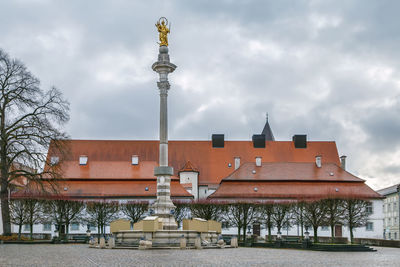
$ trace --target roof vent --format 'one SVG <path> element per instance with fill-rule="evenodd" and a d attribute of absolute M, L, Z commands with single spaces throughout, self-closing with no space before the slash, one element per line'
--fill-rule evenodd
<path fill-rule="evenodd" d="M 240 157 L 235 157 L 234 160 L 235 166 L 235 170 L 237 170 L 240 166 Z"/>
<path fill-rule="evenodd" d="M 263 134 L 255 134 L 252 136 L 253 146 L 255 148 L 265 148 L 265 135 Z"/>
<path fill-rule="evenodd" d="M 321 168 L 322 164 L 322 156 L 318 155 L 315 157 L 316 166 L 319 168 Z"/>
<path fill-rule="evenodd" d="M 330 176 L 334 176 L 334 173 L 332 172 L 329 173 Z"/>
<path fill-rule="evenodd" d="M 50 165 L 53 166 L 58 164 L 59 162 L 59 157 L 57 156 L 52 156 L 50 159 Z"/>
<path fill-rule="evenodd" d="M 253 170 L 252 173 L 255 174 L 256 174 L 256 170 Z"/>
<path fill-rule="evenodd" d="M 339 189 L 337 188 L 334 189 L 336 190 L 334 191 L 339 192 Z"/>
<path fill-rule="evenodd" d="M 256 187 L 254 187 L 254 191 L 257 192 L 258 190 L 258 188 Z"/>
<path fill-rule="evenodd" d="M 132 158 L 132 165 L 138 165 L 139 161 L 139 156 L 135 155 L 133 155 Z"/>
<path fill-rule="evenodd" d="M 343 155 L 340 157 L 341 167 L 343 170 L 346 170 L 346 157 L 348 156 Z"/>
<path fill-rule="evenodd" d="M 79 164 L 82 165 L 87 165 L 88 160 L 88 156 L 82 155 L 79 157 Z"/>
<path fill-rule="evenodd" d="M 64 187 L 64 191 L 67 191 L 68 189 L 68 187 Z"/>
<path fill-rule="evenodd" d="M 307 148 L 307 135 L 295 135 L 292 137 L 294 144 L 295 148 Z"/>
<path fill-rule="evenodd" d="M 262 157 L 256 157 L 256 165 L 257 167 L 261 167 L 262 165 Z"/>
<path fill-rule="evenodd" d="M 223 148 L 224 146 L 224 134 L 212 134 L 212 147 L 217 148 Z"/>
<path fill-rule="evenodd" d="M 228 163 L 228 167 L 232 167 L 232 164 L 230 163 Z"/>
<path fill-rule="evenodd" d="M 145 187 L 145 191 L 149 191 L 149 188 L 147 187 Z"/>

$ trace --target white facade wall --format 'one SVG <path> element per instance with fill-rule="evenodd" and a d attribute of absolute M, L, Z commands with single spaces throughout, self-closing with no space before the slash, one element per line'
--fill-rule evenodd
<path fill-rule="evenodd" d="M 397 192 L 390 194 L 386 195 L 386 198 L 383 203 L 384 222 L 383 223 L 384 225 L 385 239 L 398 240 L 400 240 L 400 233 L 399 229 L 400 219 L 399 209 L 400 207 L 399 194 Z"/>
<path fill-rule="evenodd" d="M 51 237 L 53 237 L 55 233 L 55 226 L 53 223 L 51 226 L 51 230 L 45 230 L 43 224 L 37 224 L 33 225 L 33 233 L 36 234 L 51 234 Z M 80 224 L 79 226 L 79 230 L 73 230 L 70 224 L 69 228 L 69 234 L 86 234 L 87 229 L 87 225 L 85 224 Z M 26 229 L 23 225 L 21 233 L 26 235 L 30 235 L 30 231 L 29 226 L 25 226 L 27 227 Z M 12 225 L 12 232 L 14 233 L 18 233 L 18 225 Z M 97 234 L 98 232 L 97 226 L 96 228 L 91 229 L 91 233 L 93 234 Z M 110 227 L 106 225 L 105 234 L 110 233 Z"/>
<path fill-rule="evenodd" d="M 1 205 L 1 199 L 0 201 L 0 235 L 4 234 L 3 233 L 3 225 L 2 220 Z"/>
<path fill-rule="evenodd" d="M 199 186 L 199 199 L 205 199 L 210 195 L 216 191 L 215 189 L 208 188 L 208 186 L 201 186 L 203 185 Z"/>
<path fill-rule="evenodd" d="M 189 192 L 189 189 L 188 192 L 191 193 L 193 195 L 195 200 L 199 199 L 198 177 L 198 172 L 180 172 L 179 175 L 181 184 L 192 184 L 192 188 Z"/>
<path fill-rule="evenodd" d="M 367 230 L 365 226 L 359 227 L 354 230 L 353 231 L 354 238 L 370 238 L 383 239 L 383 217 L 382 200 L 373 200 L 372 203 L 373 208 L 373 212 L 369 217 L 368 221 L 373 223 L 373 230 Z M 282 236 L 289 235 L 294 236 L 301 235 L 301 228 L 297 226 L 293 226 L 287 230 L 285 229 L 281 229 Z M 318 232 L 318 236 L 325 237 L 331 237 L 331 232 L 330 227 L 319 227 Z M 347 237 L 350 241 L 350 232 L 347 226 L 342 226 L 342 237 Z M 222 234 L 233 234 L 237 235 L 237 228 L 222 229 Z M 268 233 L 267 229 L 261 229 L 261 236 L 265 237 Z M 275 227 L 272 231 L 272 235 L 277 235 L 277 230 Z M 312 237 L 313 234 L 313 230 L 309 228 L 309 232 Z M 302 231 L 305 232 L 305 230 Z"/>

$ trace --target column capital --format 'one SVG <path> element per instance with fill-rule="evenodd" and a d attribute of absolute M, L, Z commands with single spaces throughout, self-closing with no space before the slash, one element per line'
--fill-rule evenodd
<path fill-rule="evenodd" d="M 163 81 L 161 82 L 157 82 L 157 85 L 160 91 L 160 95 L 167 95 L 168 93 L 169 88 L 170 90 L 170 85 L 168 81 Z"/>

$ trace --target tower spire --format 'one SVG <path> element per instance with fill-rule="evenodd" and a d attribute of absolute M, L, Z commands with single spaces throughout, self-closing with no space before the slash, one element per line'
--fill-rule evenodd
<path fill-rule="evenodd" d="M 269 123 L 269 116 L 267 112 L 266 115 L 266 122 L 261 134 L 264 134 L 265 136 L 265 140 L 268 141 L 275 141 L 275 139 L 270 126 Z"/>

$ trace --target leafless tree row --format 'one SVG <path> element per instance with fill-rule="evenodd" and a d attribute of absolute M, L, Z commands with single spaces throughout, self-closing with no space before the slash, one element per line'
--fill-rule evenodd
<path fill-rule="evenodd" d="M 318 228 L 322 226 L 326 226 L 330 227 L 332 241 L 334 241 L 334 232 L 335 225 L 345 225 L 349 227 L 351 242 L 353 242 L 353 232 L 354 228 L 366 225 L 371 209 L 371 202 L 365 200 L 355 199 L 325 199 L 323 200 L 287 202 L 269 202 L 261 203 L 241 202 L 229 203 L 206 201 L 202 201 L 191 203 L 180 202 L 175 204 L 180 211 L 174 215 L 179 223 L 184 218 L 193 217 L 197 217 L 209 220 L 211 219 L 223 222 L 225 227 L 236 227 L 238 231 L 238 237 L 245 240 L 247 227 L 255 223 L 260 223 L 264 225 L 267 231 L 269 241 L 272 241 L 271 229 L 276 228 L 277 232 L 281 232 L 283 228 L 287 229 L 292 226 L 299 225 L 301 230 L 301 235 L 303 238 L 303 229 L 313 228 L 313 232 L 314 242 L 318 242 Z"/>
<path fill-rule="evenodd" d="M 223 222 L 225 227 L 236 227 L 238 231 L 238 237 L 245 241 L 247 227 L 255 223 L 262 223 L 267 230 L 269 242 L 271 239 L 271 232 L 274 227 L 279 232 L 297 224 L 302 229 L 313 228 L 314 242 L 318 242 L 318 227 L 327 226 L 331 228 L 332 242 L 334 238 L 334 225 L 342 224 L 349 227 L 351 240 L 353 243 L 353 229 L 365 225 L 369 215 L 370 202 L 357 199 L 327 199 L 315 201 L 283 202 L 271 202 L 261 203 L 239 202 L 229 203 L 208 201 L 182 202 L 176 201 L 175 217 L 179 225 L 184 218 L 199 218 Z M 30 228 L 31 239 L 33 232 L 33 224 L 49 222 L 60 227 L 64 224 L 67 235 L 71 223 L 83 223 L 97 227 L 99 235 L 105 233 L 105 227 L 115 220 L 124 217 L 130 220 L 132 224 L 143 218 L 148 212 L 148 203 L 131 201 L 123 204 L 117 202 L 95 201 L 84 202 L 58 199 L 42 200 L 31 198 L 13 199 L 10 204 L 12 222 L 19 227 L 18 234 L 20 238 L 22 226 L 26 223 Z"/>
<path fill-rule="evenodd" d="M 61 227 L 64 226 L 65 234 L 68 234 L 71 223 L 75 223 L 86 224 L 97 228 L 99 234 L 105 234 L 105 227 L 115 220 L 122 217 L 128 218 L 133 223 L 139 221 L 147 211 L 148 206 L 147 202 L 129 202 L 122 204 L 117 203 L 119 202 L 93 201 L 86 202 L 58 199 L 50 199 L 23 198 L 19 199 L 12 199 L 10 203 L 11 219 L 12 223 L 18 226 L 18 238 L 21 239 L 22 225 L 29 225 L 31 240 L 33 235 L 33 225 L 41 223 L 50 223 L 56 226 L 61 233 Z"/>

